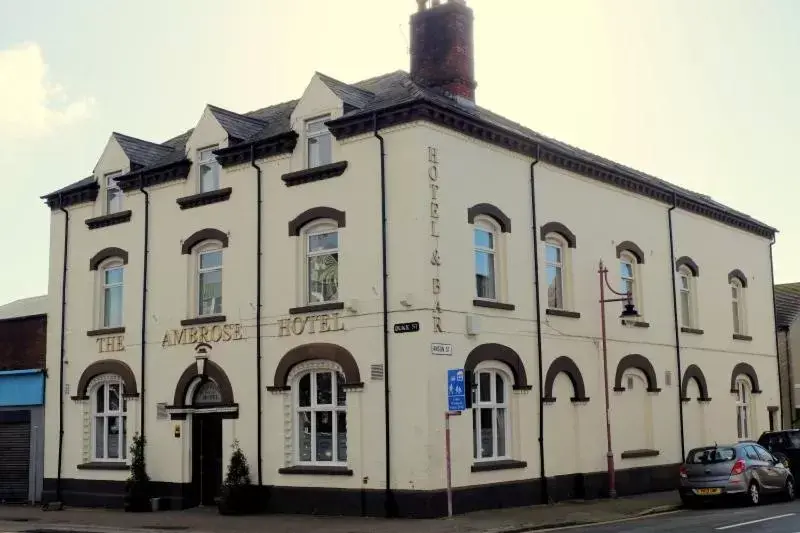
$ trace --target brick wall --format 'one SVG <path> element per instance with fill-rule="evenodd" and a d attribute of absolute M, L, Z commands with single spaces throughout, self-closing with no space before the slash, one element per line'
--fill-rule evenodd
<path fill-rule="evenodd" d="M 41 369 L 45 368 L 46 344 L 46 327 L 47 319 L 45 315 L 37 316 L 0 320 L 0 371 L 31 369 Z"/>

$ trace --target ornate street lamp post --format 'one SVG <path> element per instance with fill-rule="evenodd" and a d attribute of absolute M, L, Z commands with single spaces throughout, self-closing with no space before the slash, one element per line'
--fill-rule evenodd
<path fill-rule="evenodd" d="M 615 290 L 608 281 L 608 270 L 601 259 L 599 263 L 598 273 L 600 289 L 601 339 L 602 349 L 604 380 L 605 407 L 607 450 L 607 463 L 609 490 L 609 498 L 616 498 L 614 457 L 612 449 L 610 406 L 608 376 L 606 328 L 605 304 L 611 302 L 625 302 L 620 318 L 625 319 L 638 317 L 639 315 L 634 306 L 631 292 L 622 293 Z M 614 295 L 621 296 L 616 298 L 605 298 L 605 292 L 607 288 Z"/>

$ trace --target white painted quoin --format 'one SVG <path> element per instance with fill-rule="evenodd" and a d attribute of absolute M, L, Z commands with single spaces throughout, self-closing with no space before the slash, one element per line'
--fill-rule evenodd
<path fill-rule="evenodd" d="M 210 496 L 198 476 L 220 482 L 236 440 L 250 462 L 252 482 L 258 484 L 258 458 L 266 508 L 283 511 L 434 516 L 444 513 L 446 370 L 466 368 L 474 396 L 466 413 L 452 420 L 452 461 L 456 511 L 541 502 L 545 488 L 550 499 L 602 496 L 607 489 L 604 385 L 610 389 L 612 440 L 620 494 L 674 486 L 681 455 L 681 406 L 685 447 L 757 437 L 780 418 L 768 408 L 779 405 L 770 255 L 773 229 L 703 197 L 548 140 L 486 112 L 472 102 L 471 57 L 446 64 L 460 76 L 430 76 L 432 53 L 416 30 L 432 23 L 471 35 L 471 11 L 461 1 L 421 8 L 412 18 L 413 68 L 349 85 L 315 73 L 300 99 L 245 115 L 207 106 L 193 131 L 161 145 L 113 134 L 90 177 L 45 197 L 52 209 L 49 295 L 47 425 L 56 428 L 62 401 L 64 439 L 48 438 L 45 457 L 45 495 L 80 505 L 121 505 L 131 436 L 145 428 L 147 468 L 157 493 L 175 506 L 196 505 Z M 629 281 L 640 318 L 623 324 L 620 303 L 607 303 L 608 383 L 603 380 L 597 267 L 600 260 L 609 268 L 609 281 L 617 291 Z M 205 449 L 222 454 L 219 463 L 198 463 L 199 440 L 218 438 L 214 424 L 221 425 L 221 440 Z M 382 197 L 386 202 L 386 294 L 382 266 Z M 390 477 L 387 488 L 385 400 L 389 397 Z M 148 226 L 146 308 L 142 311 L 146 215 Z M 258 277 L 261 285 L 261 330 L 256 327 Z M 668 215 L 672 200 L 673 250 L 671 254 Z M 66 277 L 64 314 L 59 313 L 64 272 Z M 543 457 L 539 445 L 539 420 L 543 423 Z M 255 271 L 260 235 L 261 272 Z M 682 370 L 677 369 L 676 326 Z M 119 192 L 106 177 L 118 175 Z"/>

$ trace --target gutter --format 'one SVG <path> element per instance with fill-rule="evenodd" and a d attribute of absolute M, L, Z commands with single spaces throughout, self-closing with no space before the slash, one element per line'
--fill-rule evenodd
<path fill-rule="evenodd" d="M 66 296 L 68 261 L 69 225 L 69 212 L 63 206 L 63 196 L 59 193 L 59 208 L 65 215 L 65 222 L 63 246 L 64 247 L 62 272 L 61 305 L 60 344 L 59 377 L 59 385 L 58 389 L 59 401 L 59 427 L 57 469 L 56 492 L 56 501 L 61 502 L 61 486 L 64 425 L 64 382 L 65 350 Z"/>
<path fill-rule="evenodd" d="M 545 471 L 544 434 L 544 408 L 543 385 L 543 366 L 541 320 L 539 269 L 539 241 L 537 237 L 538 227 L 536 212 L 535 167 L 540 160 L 540 150 L 537 145 L 536 159 L 530 165 L 530 186 L 532 219 L 534 260 L 533 262 L 535 287 L 536 337 L 537 349 L 539 412 L 539 435 L 538 440 L 539 446 L 541 503 L 545 504 L 549 503 L 549 498 L 547 482 Z"/>
<path fill-rule="evenodd" d="M 140 378 L 141 382 L 140 389 L 140 430 L 143 441 L 145 438 L 146 429 L 145 422 L 145 416 L 147 409 L 145 400 L 146 388 L 146 357 L 147 339 L 146 335 L 147 315 L 148 271 L 149 241 L 149 218 L 150 202 L 149 193 L 145 190 L 144 181 L 144 176 L 140 175 L 140 185 L 139 190 L 143 193 L 145 201 L 144 218 L 143 273 L 141 323 L 140 327 L 141 343 L 140 368 L 141 374 Z"/>
<path fill-rule="evenodd" d="M 669 271 L 671 276 L 673 309 L 674 330 L 677 370 L 677 389 L 679 413 L 681 456 L 682 460 L 686 457 L 685 443 L 684 414 L 681 388 L 683 375 L 681 354 L 680 335 L 680 327 L 678 319 L 678 309 L 676 281 L 674 239 L 672 215 L 673 210 L 677 207 L 677 196 L 674 192 L 672 205 L 668 210 L 668 223 L 670 254 L 670 266 Z"/>
<path fill-rule="evenodd" d="M 391 457 L 390 404 L 389 339 L 388 320 L 388 296 L 387 233 L 387 207 L 385 154 L 385 141 L 378 131 L 377 113 L 374 114 L 373 135 L 379 140 L 380 156 L 380 181 L 382 230 L 381 234 L 382 262 L 382 288 L 383 346 L 384 386 L 385 447 L 385 514 L 387 518 L 393 517 L 397 514 L 391 485 Z"/>
<path fill-rule="evenodd" d="M 775 352 L 778 374 L 779 401 L 779 405 L 783 406 L 783 387 L 780 372 L 780 365 L 778 360 L 779 344 L 777 324 L 777 314 L 775 294 L 774 266 L 773 257 L 773 247 L 776 241 L 775 234 L 773 234 L 769 247 L 770 269 L 770 278 L 772 293 L 773 328 L 774 332 L 775 348 Z M 790 402 L 793 389 L 792 383 L 790 383 Z M 784 416 L 781 412 L 781 427 L 782 429 Z M 789 355 L 787 351 L 787 362 L 789 359 Z M 788 369 L 791 373 L 791 368 L 789 365 Z M 792 404 L 789 409 L 793 409 Z M 787 341 L 788 343 L 788 334 Z"/>
<path fill-rule="evenodd" d="M 262 448 L 262 374 L 261 370 L 262 356 L 261 327 L 262 297 L 261 275 L 262 265 L 262 170 L 255 162 L 255 149 L 253 144 L 250 144 L 250 164 L 256 171 L 257 182 L 256 221 L 257 226 L 256 259 L 256 350 L 257 408 L 257 472 L 258 486 L 262 487 L 263 481 Z"/>

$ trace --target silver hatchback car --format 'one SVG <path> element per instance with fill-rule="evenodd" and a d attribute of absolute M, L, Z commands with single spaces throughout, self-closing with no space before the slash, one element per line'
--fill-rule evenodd
<path fill-rule="evenodd" d="M 783 462 L 755 442 L 740 442 L 736 444 L 723 446 L 714 445 L 690 450 L 685 461 L 680 467 L 680 482 L 679 491 L 683 503 L 688 506 L 693 506 L 703 501 L 733 496 L 743 497 L 750 505 L 758 505 L 762 500 L 762 495 L 773 494 L 782 494 L 786 500 L 792 501 L 796 495 L 793 475 Z"/>

